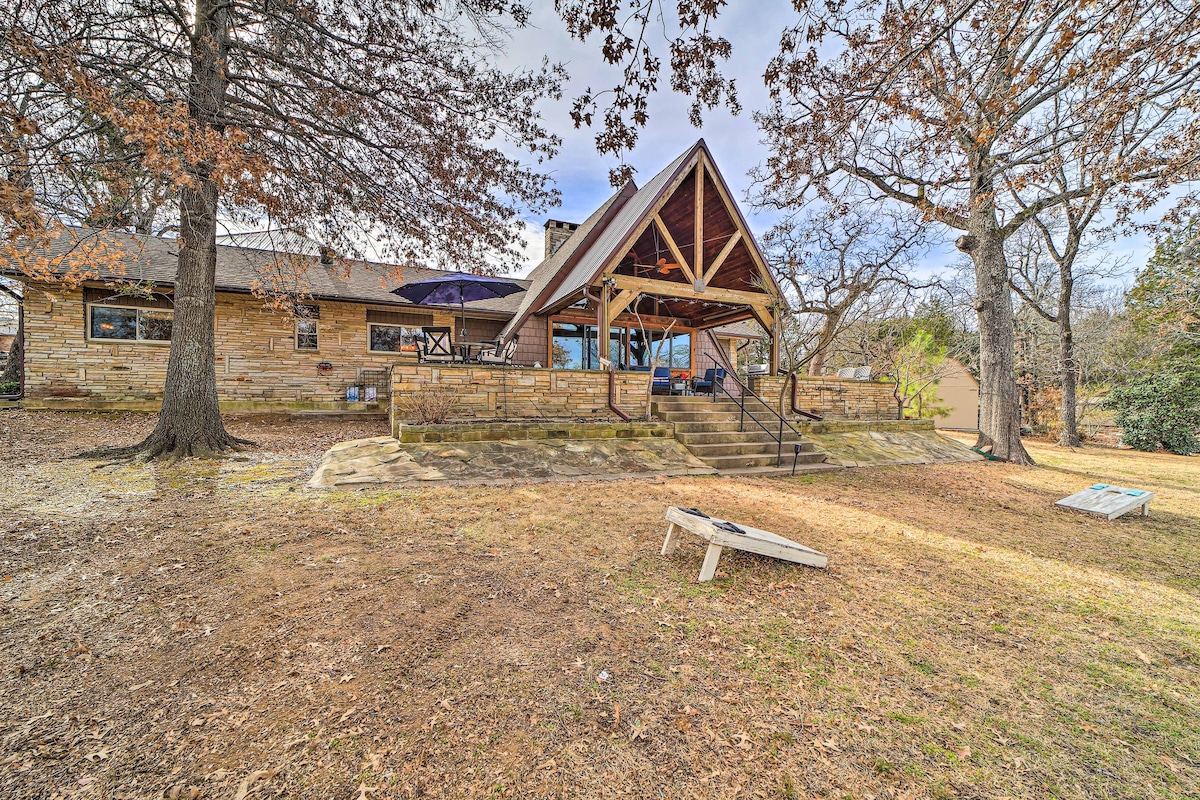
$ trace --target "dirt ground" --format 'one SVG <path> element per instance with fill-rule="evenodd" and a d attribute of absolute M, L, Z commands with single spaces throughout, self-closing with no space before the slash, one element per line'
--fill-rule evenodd
<path fill-rule="evenodd" d="M 1070 452 L 1034 444 L 1037 469 L 987 463 L 852 470 L 793 479 L 692 477 L 636 481 L 325 492 L 302 488 L 321 452 L 335 441 L 382 434 L 383 423 L 238 419 L 230 427 L 261 446 L 235 459 L 160 467 L 99 467 L 65 457 L 100 443 L 128 443 L 153 425 L 149 417 L 3 412 L 0 426 L 0 798 L 158 798 L 627 797 L 650 798 L 1070 798 L 1197 797 L 1200 777 L 1200 459 L 1089 448 Z M 715 582 L 696 584 L 703 547 L 687 540 L 672 558 L 659 557 L 666 505 L 694 506 L 794 538 L 830 556 L 825 572 L 727 551 Z M 1107 522 L 1056 508 L 1052 501 L 1098 480 L 1155 490 L 1152 516 Z"/>

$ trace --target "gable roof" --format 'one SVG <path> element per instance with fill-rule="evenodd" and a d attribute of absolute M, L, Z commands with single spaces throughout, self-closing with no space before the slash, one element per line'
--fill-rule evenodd
<path fill-rule="evenodd" d="M 505 340 L 513 332 L 517 331 L 529 315 L 542 307 L 542 300 L 555 290 L 572 266 L 590 247 L 592 242 L 607 226 L 608 218 L 619 211 L 635 193 L 637 186 L 631 181 L 614 194 L 571 234 L 565 242 L 551 255 L 543 260 L 528 276 L 530 284 L 528 290 L 522 295 L 514 316 L 500 333 Z"/>
<path fill-rule="evenodd" d="M 545 302 L 541 304 L 540 310 L 552 305 L 593 282 L 611 258 L 636 229 L 663 194 L 686 169 L 695 155 L 704 145 L 702 138 L 656 175 L 631 198 L 623 206 L 562 282 L 556 292 Z"/>
<path fill-rule="evenodd" d="M 309 262 L 305 277 L 308 292 L 316 300 L 359 302 L 383 305 L 413 307 L 417 305 L 391 292 L 402 284 L 449 273 L 449 271 L 406 266 L 402 268 L 400 281 L 395 278 L 396 266 L 373 262 L 356 261 L 348 271 L 341 266 L 323 264 L 317 256 L 291 255 Z M 125 266 L 125 274 L 109 269 L 99 269 L 101 281 L 133 280 L 150 281 L 161 286 L 173 286 L 176 275 L 178 248 L 176 240 L 116 231 L 81 228 L 69 228 L 48 246 L 42 254 L 51 258 L 62 256 L 90 240 L 110 250 L 120 248 Z M 216 290 L 247 294 L 283 253 L 264 249 L 217 245 Z M 507 318 L 518 308 L 525 291 L 505 298 L 494 298 L 466 303 L 466 309 L 486 316 Z M 421 308 L 459 311 L 459 305 L 449 306 L 426 305 Z M 518 284 L 528 286 L 528 280 L 512 279 Z M 12 267 L 8 273 L 21 277 Z"/>
<path fill-rule="evenodd" d="M 673 192 L 703 154 L 710 167 L 709 179 L 717 183 L 724 194 L 728 192 L 703 139 L 699 139 L 640 188 L 631 181 L 582 224 L 556 253 L 542 262 L 530 275 L 532 284 L 515 316 L 501 334 L 505 337 L 519 329 L 530 315 L 549 311 L 583 289 L 594 284 L 612 261 L 630 246 L 650 221 L 667 194 Z M 749 233 L 749 229 L 736 203 L 731 200 L 727 204 L 733 224 Z M 753 236 L 747 234 L 741 241 L 761 262 L 761 254 Z"/>

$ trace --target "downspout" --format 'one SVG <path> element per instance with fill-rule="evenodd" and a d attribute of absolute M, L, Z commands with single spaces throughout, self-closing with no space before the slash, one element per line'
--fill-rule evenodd
<path fill-rule="evenodd" d="M 798 376 L 796 372 L 790 373 L 790 409 L 792 413 L 813 421 L 821 421 L 824 416 L 810 413 L 797 407 Z"/>
<path fill-rule="evenodd" d="M 607 405 L 610 410 L 625 423 L 631 420 L 630 416 L 617 406 L 614 399 L 616 394 L 615 373 L 612 367 L 613 361 L 609 358 Z M 598 309 L 601 307 L 600 298 L 592 294 L 588 287 L 584 287 L 583 292 L 585 298 L 597 303 Z M 600 312 L 598 311 L 597 335 L 609 336 L 607 329 L 601 330 L 603 321 L 599 317 Z"/>

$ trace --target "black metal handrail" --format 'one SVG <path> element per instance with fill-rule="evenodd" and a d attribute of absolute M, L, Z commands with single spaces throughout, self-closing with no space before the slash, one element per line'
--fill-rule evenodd
<path fill-rule="evenodd" d="M 716 379 L 716 372 L 712 384 L 712 392 L 713 402 L 716 402 L 718 389 L 723 392 L 739 406 L 739 432 L 744 431 L 744 420 L 747 415 L 754 422 L 777 443 L 777 466 L 781 466 L 782 460 L 782 447 L 784 428 L 788 429 L 799 438 L 800 432 L 778 412 L 770 406 L 742 381 L 735 373 L 727 371 L 710 353 L 703 354 L 726 374 L 734 380 L 741 389 L 741 395 L 736 397 L 724 387 L 723 382 Z M 779 422 L 777 434 L 754 416 L 753 412 L 748 412 L 745 406 L 745 402 L 747 395 L 755 400 L 764 408 L 777 418 Z"/>

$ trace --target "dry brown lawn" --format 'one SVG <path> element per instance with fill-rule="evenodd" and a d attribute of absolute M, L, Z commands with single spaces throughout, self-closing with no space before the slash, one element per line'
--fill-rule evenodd
<path fill-rule="evenodd" d="M 1197 797 L 1200 782 L 1200 459 L 1089 448 L 1071 452 L 1033 445 L 1038 469 L 990 463 L 858 470 L 794 479 L 712 478 L 320 493 L 301 488 L 308 471 L 332 441 L 380 433 L 381 424 L 236 420 L 232 429 L 261 443 L 245 460 L 102 469 L 64 457 L 94 444 L 126 442 L 153 423 L 146 417 L 0 413 L 0 743 L 0 797 L 177 798 L 605 797 L 1066 798 Z M 688 540 L 670 560 L 658 556 L 668 504 L 694 506 L 795 538 L 831 556 L 826 572 L 727 551 L 715 582 L 698 586 L 701 543 Z M 1100 479 L 1156 491 L 1152 516 L 1108 522 L 1053 508 L 1053 500 Z"/>

